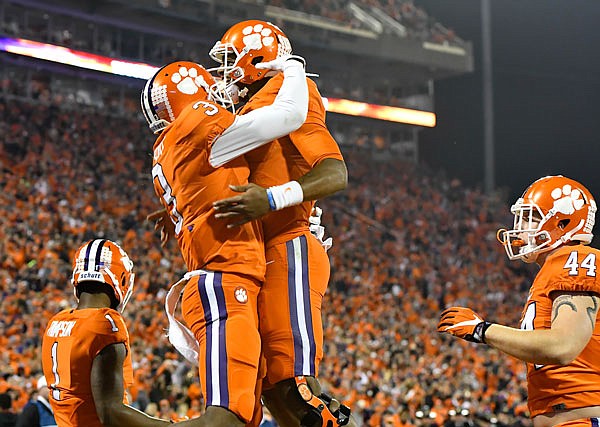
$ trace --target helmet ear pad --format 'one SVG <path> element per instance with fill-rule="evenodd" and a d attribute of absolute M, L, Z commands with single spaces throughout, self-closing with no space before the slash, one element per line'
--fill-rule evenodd
<path fill-rule="evenodd" d="M 254 57 L 251 62 L 253 66 L 254 65 L 258 65 L 256 64 L 263 62 L 263 56 L 256 56 L 258 57 Z"/>
<path fill-rule="evenodd" d="M 564 219 L 560 221 L 559 221 L 557 226 L 562 230 L 564 230 L 568 225 L 571 221 L 570 219 Z"/>

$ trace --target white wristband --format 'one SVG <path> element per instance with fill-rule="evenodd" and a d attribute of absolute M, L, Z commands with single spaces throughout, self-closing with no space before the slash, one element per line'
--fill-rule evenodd
<path fill-rule="evenodd" d="M 280 210 L 287 207 L 297 205 L 303 202 L 304 195 L 301 185 L 296 181 L 291 181 L 282 185 L 270 187 L 266 190 L 271 210 Z"/>

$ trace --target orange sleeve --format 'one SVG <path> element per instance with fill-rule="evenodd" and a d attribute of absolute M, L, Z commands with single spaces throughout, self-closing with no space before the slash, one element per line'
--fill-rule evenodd
<path fill-rule="evenodd" d="M 600 295 L 600 284 L 597 277 L 600 271 L 596 271 L 596 262 L 600 262 L 600 259 L 596 260 L 596 251 L 592 250 L 584 246 L 573 246 L 571 251 L 566 250 L 562 250 L 555 256 L 548 257 L 544 268 L 548 268 L 550 275 L 546 290 L 548 294 L 553 291 L 582 292 L 591 292 Z"/>
<path fill-rule="evenodd" d="M 309 102 L 307 118 L 305 122 L 300 128 L 289 135 L 290 139 L 301 155 L 311 167 L 314 167 L 317 163 L 326 158 L 331 158 L 343 160 L 339 147 L 327 128 L 325 122 L 326 111 L 322 101 L 322 97 L 314 81 L 307 79 L 309 94 Z M 244 114 L 248 112 L 264 106 L 271 105 L 274 101 L 280 87 L 283 81 L 283 72 L 269 80 L 269 82 L 258 92 L 254 95 L 251 99 L 243 108 L 240 114 Z"/>
<path fill-rule="evenodd" d="M 280 73 L 269 79 L 267 83 L 256 93 L 252 96 L 239 112 L 240 115 L 242 115 L 259 108 L 273 104 L 274 101 L 283 82 L 283 73 Z"/>
<path fill-rule="evenodd" d="M 322 100 L 321 96 L 315 83 L 310 79 L 308 80 L 309 94 L 309 107 L 306 121 L 301 127 L 289 135 L 292 142 L 306 161 L 313 167 L 322 160 L 328 158 L 343 160 L 343 158 L 338 145 L 329 131 L 325 123 L 326 112 Z"/>

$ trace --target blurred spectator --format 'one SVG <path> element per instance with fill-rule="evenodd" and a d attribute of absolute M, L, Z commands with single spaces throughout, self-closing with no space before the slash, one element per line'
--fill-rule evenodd
<path fill-rule="evenodd" d="M 48 400 L 49 395 L 49 391 L 45 377 L 43 375 L 38 378 L 36 386 L 36 391 L 32 394 L 32 398 L 23 409 L 23 411 L 19 414 L 16 426 L 19 427 L 47 427 L 56 426 L 56 422 L 54 418 L 53 411 Z"/>
<path fill-rule="evenodd" d="M 30 8 L 14 4 L 5 10 L 0 29 L 7 34 L 81 50 L 133 60 L 140 60 L 157 64 L 163 64 L 181 58 L 204 62 L 206 55 L 211 46 L 211 42 L 202 40 L 203 36 L 210 40 L 209 34 L 202 34 L 200 28 L 196 29 L 198 40 L 194 42 L 184 41 L 177 37 L 171 38 L 163 34 L 159 36 L 150 32 L 133 36 L 129 29 L 101 22 L 90 22 L 84 19 Z M 336 25 L 347 28 L 365 28 L 365 24 L 355 17 L 348 4 L 354 3 L 368 13 L 373 8 L 379 9 L 406 28 L 406 38 L 441 44 L 463 45 L 463 42 L 452 29 L 446 27 L 415 4 L 413 0 L 245 0 L 246 3 L 277 7 L 301 12 L 334 22 Z M 170 0 L 157 0 L 154 7 L 149 6 L 147 0 L 129 0 L 132 6 L 137 3 L 149 12 L 154 8 L 154 13 L 162 14 L 167 13 L 171 16 L 187 19 L 193 18 L 193 12 L 198 10 L 197 0 L 182 0 L 174 2 Z M 275 23 L 285 30 L 286 20 L 278 19 Z M 199 43 L 208 43 L 200 48 Z M 207 13 L 210 8 L 203 8 Z M 208 27 L 205 31 L 214 30 Z"/>
<path fill-rule="evenodd" d="M 204 402 L 199 399 L 192 399 L 188 410 L 184 415 L 188 417 L 190 419 L 196 418 L 200 416 L 204 413 L 205 409 L 203 403 Z"/>
<path fill-rule="evenodd" d="M 176 413 L 173 409 L 168 399 L 161 399 L 159 402 L 159 409 L 157 417 L 162 419 L 165 420 L 174 420 L 178 417 Z"/>
<path fill-rule="evenodd" d="M 12 410 L 12 399 L 9 393 L 0 393 L 0 427 L 15 427 L 17 420 L 17 416 Z"/>

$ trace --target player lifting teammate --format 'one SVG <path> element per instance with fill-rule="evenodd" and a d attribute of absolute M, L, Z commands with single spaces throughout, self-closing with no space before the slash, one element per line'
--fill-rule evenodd
<path fill-rule="evenodd" d="M 258 298 L 262 348 L 267 370 L 263 393 L 264 401 L 281 426 L 303 426 L 354 425 L 349 409 L 322 392 L 317 376 L 323 349 L 323 329 L 321 315 L 322 300 L 328 284 L 330 270 L 329 259 L 319 241 L 309 233 L 309 218 L 314 200 L 325 197 L 345 188 L 347 184 L 347 170 L 338 146 L 325 125 L 325 109 L 316 84 L 308 78 L 309 102 L 307 119 L 299 129 L 247 154 L 251 184 L 234 188 L 240 195 L 215 203 L 217 218 L 235 224 L 245 224 L 260 216 L 264 233 L 267 265 L 265 280 Z M 250 19 L 232 26 L 210 52 L 210 56 L 222 64 L 216 69 L 223 79 L 222 84 L 230 88 L 237 86 L 248 100 L 239 113 L 243 116 L 272 103 L 284 80 L 282 74 L 257 68 L 256 63 L 271 60 L 291 52 L 290 42 L 283 32 L 273 24 Z"/>

